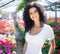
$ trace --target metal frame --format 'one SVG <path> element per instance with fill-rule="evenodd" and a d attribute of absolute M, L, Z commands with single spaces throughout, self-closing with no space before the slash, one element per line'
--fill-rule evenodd
<path fill-rule="evenodd" d="M 44 6 L 47 8 L 50 7 L 51 11 L 55 11 L 55 15 L 54 26 L 59 30 L 60 30 L 60 26 L 57 21 L 57 11 L 60 11 L 60 10 L 55 10 L 58 8 L 56 8 L 58 4 L 60 7 L 60 2 L 55 2 L 53 3 L 52 4 L 48 6 Z M 53 5 L 55 8 L 54 10 L 52 7 Z M 48 9 L 47 11 L 49 11 Z"/>
<path fill-rule="evenodd" d="M 1 8 L 7 5 L 8 4 L 9 4 L 14 1 L 16 0 L 12 0 L 10 1 L 5 4 L 4 4 L 1 6 L 0 7 Z"/>

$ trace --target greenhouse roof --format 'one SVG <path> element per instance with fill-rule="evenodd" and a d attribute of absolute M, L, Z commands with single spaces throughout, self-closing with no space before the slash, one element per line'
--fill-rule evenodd
<path fill-rule="evenodd" d="M 17 6 L 18 5 L 20 1 L 23 1 L 21 0 L 0 0 L 0 9 L 1 9 L 11 6 Z"/>

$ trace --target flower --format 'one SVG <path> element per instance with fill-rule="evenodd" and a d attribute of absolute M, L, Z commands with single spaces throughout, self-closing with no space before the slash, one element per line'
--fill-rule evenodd
<path fill-rule="evenodd" d="M 0 45 L 1 47 L 4 43 L 1 39 L 0 41 Z"/>
<path fill-rule="evenodd" d="M 55 45 L 55 49 L 59 48 L 59 46 L 57 45 Z"/>
<path fill-rule="evenodd" d="M 7 53 L 5 54 L 11 53 L 10 46 L 8 43 L 8 41 L 5 41 L 5 42 L 1 40 L 0 41 L 0 50 L 1 48 L 3 52 L 0 53 Z M 5 50 L 4 51 L 4 49 L 5 49 Z M 6 50 L 7 50 L 7 51 L 6 52 Z"/>
<path fill-rule="evenodd" d="M 45 46 L 44 44 L 42 48 L 45 48 Z"/>
<path fill-rule="evenodd" d="M 55 34 L 56 36 L 60 36 L 60 34 Z"/>
<path fill-rule="evenodd" d="M 4 32 L 8 35 L 10 33 L 9 30 L 7 30 Z"/>
<path fill-rule="evenodd" d="M 16 54 L 16 51 L 12 51 L 12 54 Z"/>
<path fill-rule="evenodd" d="M 60 54 L 60 52 L 57 53 Z"/>
<path fill-rule="evenodd" d="M 3 50 L 0 50 L 0 54 L 3 53 Z"/>

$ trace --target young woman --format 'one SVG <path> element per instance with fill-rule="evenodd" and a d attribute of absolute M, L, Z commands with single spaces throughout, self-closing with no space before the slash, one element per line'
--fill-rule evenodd
<path fill-rule="evenodd" d="M 54 34 L 53 30 L 50 26 L 45 23 L 45 18 L 42 10 L 42 6 L 40 4 L 36 3 L 30 3 L 27 5 L 26 6 L 24 9 L 23 15 L 23 19 L 25 24 L 25 30 L 26 34 L 25 39 L 25 43 L 23 49 L 23 54 L 42 54 L 42 50 L 41 52 L 42 48 L 42 47 L 46 39 L 48 39 L 50 42 L 50 48 L 48 54 L 53 54 L 54 50 Z"/>

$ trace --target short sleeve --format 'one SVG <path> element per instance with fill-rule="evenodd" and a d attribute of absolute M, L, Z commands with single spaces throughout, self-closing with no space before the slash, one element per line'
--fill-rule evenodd
<path fill-rule="evenodd" d="M 26 41 L 27 32 L 25 35 L 25 39 Z"/>
<path fill-rule="evenodd" d="M 27 42 L 28 33 L 27 35 L 27 31 L 25 35 L 25 39 Z"/>
<path fill-rule="evenodd" d="M 47 32 L 48 36 L 47 34 L 47 39 L 50 40 L 54 39 L 55 37 L 53 29 L 49 26 L 49 28 Z"/>

